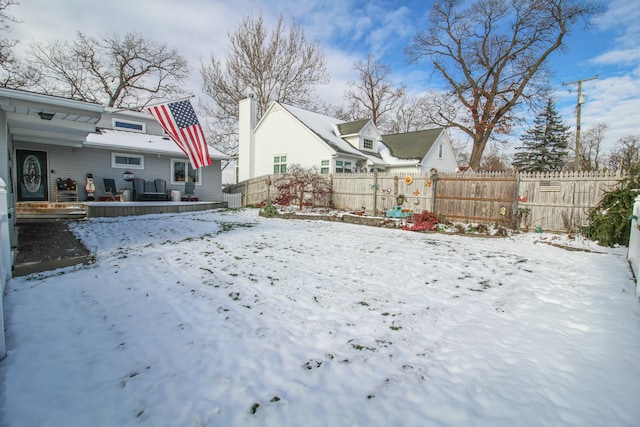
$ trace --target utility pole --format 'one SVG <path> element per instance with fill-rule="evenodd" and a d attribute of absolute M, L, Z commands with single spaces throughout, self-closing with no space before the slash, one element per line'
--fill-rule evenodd
<path fill-rule="evenodd" d="M 582 93 L 582 83 L 588 81 L 598 79 L 599 77 L 597 74 L 595 77 L 574 81 L 572 82 L 562 83 L 563 86 L 576 84 L 578 85 L 577 112 L 576 138 L 575 147 L 574 172 L 579 170 L 580 142 L 581 111 L 581 104 L 585 102 L 586 100 Z"/>

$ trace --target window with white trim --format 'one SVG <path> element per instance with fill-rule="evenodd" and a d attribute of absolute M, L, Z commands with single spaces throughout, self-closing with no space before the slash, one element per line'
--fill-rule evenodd
<path fill-rule="evenodd" d="M 443 144 L 440 144 L 439 147 L 439 152 L 438 156 L 441 160 L 443 157 Z"/>
<path fill-rule="evenodd" d="M 373 140 L 365 138 L 363 142 L 363 145 L 364 149 L 373 149 Z"/>
<path fill-rule="evenodd" d="M 119 119 L 114 118 L 112 121 L 113 129 L 125 130 L 130 131 L 144 133 L 146 132 L 146 123 L 125 120 Z"/>
<path fill-rule="evenodd" d="M 336 160 L 336 173 L 351 173 L 352 169 L 351 162 L 346 161 Z"/>
<path fill-rule="evenodd" d="M 279 156 L 274 156 L 274 166 L 273 168 L 274 174 L 285 174 L 287 169 L 286 167 L 287 157 L 286 155 L 283 155 Z"/>
<path fill-rule="evenodd" d="M 142 155 L 119 153 L 111 153 L 111 164 L 112 168 L 131 169 L 144 169 L 144 156 Z"/>
<path fill-rule="evenodd" d="M 328 160 L 322 160 L 321 163 L 321 170 L 320 168 L 321 174 L 329 174 L 330 170 L 330 161 Z"/>
<path fill-rule="evenodd" d="M 197 169 L 193 169 L 189 161 L 181 159 L 171 159 L 171 184 L 182 184 L 186 182 L 195 182 L 198 186 L 201 182 L 201 168 Z"/>

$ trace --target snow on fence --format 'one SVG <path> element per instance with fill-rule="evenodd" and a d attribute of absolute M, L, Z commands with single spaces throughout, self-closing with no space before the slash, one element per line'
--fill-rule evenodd
<path fill-rule="evenodd" d="M 0 177 L 0 292 L 0 359 L 4 359 L 6 355 L 4 324 L 4 318 L 3 297 L 6 285 L 12 275 L 11 254 L 11 244 L 10 240 L 8 206 L 6 184 Z"/>
<path fill-rule="evenodd" d="M 640 214 L 640 196 L 637 196 L 635 200 L 631 217 L 631 227 L 627 258 L 636 279 L 636 296 L 640 298 L 640 229 L 640 225 L 638 221 Z"/>
<path fill-rule="evenodd" d="M 624 173 L 613 171 L 587 172 L 522 173 L 506 172 L 460 173 L 380 173 L 336 174 L 328 176 L 332 184 L 332 204 L 335 208 L 381 214 L 397 205 L 398 196 L 403 196 L 403 208 L 417 212 L 427 210 L 459 222 L 477 222 L 513 224 L 524 229 L 538 229 L 559 232 L 588 232 L 588 211 L 599 203 L 605 191 L 615 188 L 624 177 Z M 242 206 L 257 205 L 275 197 L 276 174 L 254 178 L 232 186 L 227 189 L 230 193 L 242 192 Z M 511 179 L 516 185 L 508 183 Z"/>

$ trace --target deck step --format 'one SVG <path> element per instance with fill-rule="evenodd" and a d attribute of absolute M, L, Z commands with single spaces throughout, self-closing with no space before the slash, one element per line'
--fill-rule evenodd
<path fill-rule="evenodd" d="M 16 220 L 29 219 L 78 219 L 86 217 L 86 210 L 84 204 L 72 203 L 53 203 L 31 202 L 18 202 L 16 205 Z"/>

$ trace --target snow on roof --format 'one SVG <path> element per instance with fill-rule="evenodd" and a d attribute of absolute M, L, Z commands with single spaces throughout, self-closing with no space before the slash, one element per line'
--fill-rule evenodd
<path fill-rule="evenodd" d="M 103 129 L 98 132 L 89 134 L 84 142 L 83 146 L 95 148 L 110 149 L 146 153 L 186 156 L 178 146 L 167 137 L 142 133 L 107 129 Z M 228 157 L 209 145 L 209 157 L 213 159 L 228 159 Z"/>
<path fill-rule="evenodd" d="M 378 150 L 381 158 L 384 163 L 388 165 L 416 165 L 421 161 L 414 159 L 401 159 L 392 155 L 391 150 L 382 142 L 378 142 Z"/>
<path fill-rule="evenodd" d="M 349 154 L 365 158 L 374 164 L 389 165 L 414 165 L 420 162 L 433 143 L 429 137 L 425 139 L 425 135 L 431 136 L 432 132 L 439 136 L 442 129 L 413 132 L 409 133 L 383 136 L 383 140 L 388 137 L 400 153 L 398 141 L 412 146 L 419 145 L 413 148 L 425 153 L 419 158 L 402 158 L 394 156 L 390 147 L 382 142 L 378 142 L 378 153 L 359 151 L 339 135 L 346 131 L 354 132 L 356 128 L 360 129 L 370 120 L 362 120 L 354 122 L 348 122 L 310 111 L 294 106 L 278 103 L 323 140 L 338 153 Z"/>
<path fill-rule="evenodd" d="M 360 157 L 369 157 L 355 148 L 343 139 L 335 134 L 335 128 L 340 124 L 346 123 L 344 121 L 289 105 L 278 103 L 306 126 L 338 153 L 348 154 Z"/>

